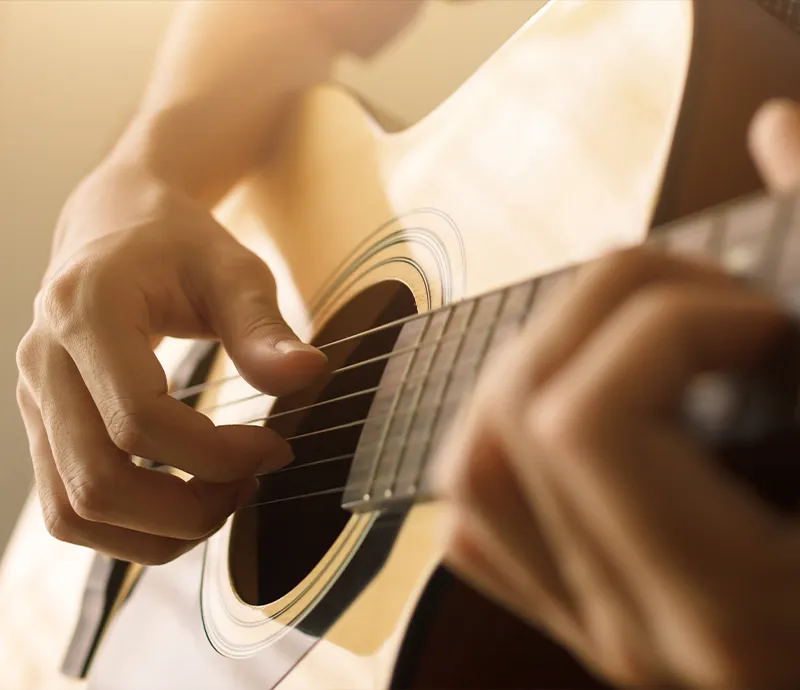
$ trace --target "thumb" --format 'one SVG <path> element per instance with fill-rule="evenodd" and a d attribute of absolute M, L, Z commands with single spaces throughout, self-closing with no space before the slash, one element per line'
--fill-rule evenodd
<path fill-rule="evenodd" d="M 201 298 L 210 324 L 219 337 L 242 377 L 255 388 L 271 395 L 283 395 L 308 385 L 325 371 L 327 358 L 321 351 L 301 341 L 284 320 L 278 308 L 275 281 L 269 269 L 257 256 L 242 248 L 243 254 L 234 262 L 236 270 L 231 270 L 231 262 L 217 261 L 206 265 Z"/>
<path fill-rule="evenodd" d="M 777 99 L 769 102 L 760 109 L 754 118 L 749 131 L 749 147 L 757 167 L 770 191 L 780 193 L 792 191 L 800 188 L 800 105 L 787 99 Z"/>

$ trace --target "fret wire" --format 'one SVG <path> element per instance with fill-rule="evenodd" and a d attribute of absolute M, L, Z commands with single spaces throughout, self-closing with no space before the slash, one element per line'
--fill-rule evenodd
<path fill-rule="evenodd" d="M 434 361 L 440 349 L 440 341 L 435 346 L 422 376 L 422 384 L 416 387 L 415 396 L 411 408 L 411 412 L 408 418 L 404 433 L 405 439 L 413 427 L 419 407 L 419 402 L 428 383 L 427 378 Z M 394 493 L 395 486 L 406 450 L 407 444 L 403 442 L 400 448 L 395 465 L 392 472 L 392 477 L 388 489 L 389 497 Z M 446 314 L 444 323 L 442 327 L 441 334 L 446 332 L 453 314 L 455 310 L 451 309 Z"/>
<path fill-rule="evenodd" d="M 238 508 L 236 512 L 294 500 L 299 500 L 340 493 L 346 490 L 349 486 L 345 485 L 328 489 L 299 494 L 291 494 L 287 496 L 246 504 Z M 419 490 L 411 499 L 416 503 L 433 500 L 436 496 L 432 493 L 427 493 Z"/>
<path fill-rule="evenodd" d="M 345 423 L 331 427 L 327 427 L 302 434 L 285 438 L 286 442 L 311 437 L 320 434 L 352 427 L 364 423 L 369 420 L 379 421 L 388 419 L 388 415 L 384 415 L 380 417 L 368 417 L 352 422 Z M 239 423 L 245 425 L 256 424 L 254 423 L 269 421 L 272 417 L 259 417 Z M 410 378 L 409 381 L 419 382 L 420 386 L 429 384 L 430 380 L 420 376 Z M 462 364 L 474 364 L 471 375 L 475 375 L 478 358 L 473 358 L 469 360 L 465 360 Z M 422 407 L 421 410 L 433 409 Z"/>
<path fill-rule="evenodd" d="M 527 317 L 532 313 L 539 291 L 543 278 L 539 277 L 532 281 L 531 292 L 528 298 L 527 304 L 517 324 L 520 328 L 524 324 Z"/>
<path fill-rule="evenodd" d="M 501 293 L 500 301 L 490 324 L 486 330 L 484 339 L 479 353 L 477 357 L 461 362 L 456 362 L 455 366 L 462 365 L 472 365 L 474 369 L 480 370 L 491 347 L 490 347 L 500 320 L 500 316 L 505 305 L 510 290 L 506 290 Z M 423 454 L 418 462 L 419 470 L 416 474 L 414 480 L 409 487 L 409 492 L 412 496 L 416 493 L 417 487 L 421 481 L 421 474 L 427 459 Z M 407 443 L 408 435 L 412 427 L 408 424 L 402 447 L 404 453 L 407 448 Z M 392 489 L 397 480 L 399 473 L 400 462 L 397 463 L 397 470 L 392 481 Z M 443 402 L 446 396 L 446 390 L 442 394 L 441 401 Z M 418 406 L 419 396 L 415 402 L 415 407 Z M 432 427 L 431 435 L 435 432 Z"/>
<path fill-rule="evenodd" d="M 428 343 L 395 351 L 350 365 L 345 370 L 349 371 L 364 365 L 392 359 L 422 349 L 440 344 L 435 340 Z M 284 411 L 268 417 L 270 419 L 277 418 L 333 402 L 379 390 L 380 386 L 372 388 L 365 389 L 325 401 Z M 275 397 L 265 393 L 256 393 L 238 399 L 199 409 L 197 410 L 204 414 L 245 402 L 255 400 L 261 397 Z M 464 335 L 463 331 L 448 339 L 441 339 L 441 343 L 453 342 Z M 242 423 L 249 424 L 259 421 L 263 421 L 268 418 L 256 418 Z M 330 374 L 342 373 L 345 369 L 337 369 Z"/>
<path fill-rule="evenodd" d="M 239 422 L 238 424 L 247 425 L 277 419 L 292 414 L 317 408 L 329 404 L 340 402 L 344 400 L 379 391 L 383 387 L 379 385 L 308 405 L 297 407 L 264 417 L 258 417 Z M 198 409 L 201 413 L 206 414 L 221 409 L 257 399 L 261 397 L 275 397 L 264 393 L 258 393 L 216 405 Z M 456 341 L 464 336 L 467 331 L 461 331 L 451 338 L 440 338 L 429 343 L 421 345 L 420 349 L 433 346 L 437 348 L 442 344 Z M 417 377 L 412 377 L 409 381 L 417 380 Z M 510 291 L 521 286 L 514 286 Z M 406 354 L 409 350 L 405 350 L 402 354 Z M 530 280 L 531 284 L 535 282 Z"/>
<path fill-rule="evenodd" d="M 441 407 L 446 397 L 446 387 L 450 384 L 446 383 L 445 388 L 440 398 L 435 418 L 431 425 L 425 446 L 420 454 L 420 460 L 418 468 L 411 485 L 416 491 L 421 485 L 423 481 L 423 474 L 430 460 L 429 455 L 431 451 L 430 446 L 438 419 Z M 541 282 L 542 278 L 540 277 L 524 283 L 530 286 L 528 295 L 524 307 L 520 316 L 516 322 L 517 326 L 524 322 L 527 317 L 531 314 Z M 512 290 L 522 286 L 518 284 L 506 289 L 505 294 L 506 297 Z M 492 328 L 496 332 L 497 324 Z M 480 364 L 476 363 L 476 369 Z"/>
<path fill-rule="evenodd" d="M 551 273 L 519 285 L 503 289 L 503 294 L 506 295 L 511 290 L 522 285 L 531 284 L 532 288 L 529 299 L 529 308 L 523 312 L 520 321 L 524 320 L 526 316 L 530 313 L 530 306 L 535 299 L 540 285 L 542 281 L 551 275 Z M 724 232 L 729 225 L 721 215 L 714 224 L 711 235 L 716 235 L 715 239 L 708 242 L 709 247 L 721 245 L 722 237 L 720 231 Z M 362 424 L 367 420 L 361 420 L 344 425 L 341 425 L 327 429 L 320 430 L 299 436 L 291 437 L 291 440 L 311 436 L 329 431 L 338 430 Z M 434 345 L 437 349 L 442 342 L 451 341 L 458 338 L 462 341 L 468 329 L 463 329 L 455 338 L 446 338 L 440 337 L 433 343 L 417 346 L 423 347 Z M 469 300 L 455 305 L 451 305 L 451 311 L 448 312 L 448 319 L 452 312 L 452 308 L 463 305 L 468 303 L 472 303 L 472 311 L 474 311 L 476 300 Z M 438 418 L 432 425 L 428 437 L 432 437 L 435 427 L 438 422 Z M 247 424 L 265 420 L 265 418 L 257 418 L 244 423 Z M 443 395 L 447 392 L 452 381 L 448 380 L 445 384 L 445 389 Z M 404 385 L 406 389 L 409 382 L 413 379 L 404 378 Z M 402 355 L 408 352 L 414 348 L 409 348 L 402 351 Z M 319 404 L 324 404 L 332 401 L 325 401 Z M 494 323 L 492 328 L 497 327 Z M 287 414 L 293 411 L 286 411 Z M 422 463 L 420 463 L 422 471 Z"/>
<path fill-rule="evenodd" d="M 523 321 L 530 312 L 534 301 L 538 292 L 538 289 L 542 281 L 548 278 L 551 274 L 528 282 L 533 286 L 528 299 L 528 308 L 522 311 L 522 315 L 519 322 Z M 720 228 L 724 230 L 730 225 L 724 221 L 716 223 L 717 228 Z M 354 422 L 348 426 L 355 426 L 359 424 L 363 424 L 367 419 Z M 466 328 L 459 333 L 459 335 L 462 339 L 467 330 Z M 321 430 L 316 432 L 311 432 L 307 435 L 313 435 L 317 433 L 322 433 L 327 430 Z M 407 380 L 406 385 L 411 381 L 418 380 L 416 376 Z M 497 324 L 494 324 L 486 330 L 492 329 L 496 329 Z M 504 295 L 505 296 L 514 288 L 508 288 Z M 456 338 L 441 339 L 453 341 Z M 264 421 L 261 419 L 251 420 L 254 421 Z M 334 427 L 335 430 L 343 427 Z M 423 381 L 423 385 L 427 385 L 427 383 Z M 472 361 L 478 362 L 477 359 Z M 431 367 L 432 365 L 432 360 L 431 361 Z"/>
<path fill-rule="evenodd" d="M 374 327 L 363 332 L 350 335 L 336 341 L 319 345 L 317 349 L 324 350 L 360 337 L 364 337 L 383 330 L 399 326 L 435 313 L 444 309 L 451 309 L 454 304 L 449 304 L 430 311 L 412 315 Z M 241 375 L 235 374 L 170 392 L 170 396 L 180 400 L 202 393 L 212 388 L 220 386 L 226 383 L 242 379 Z M 693 218 L 689 217 L 671 222 L 653 230 L 654 234 L 644 244 L 661 244 L 671 233 L 681 231 Z M 700 217 L 713 214 L 721 218 L 724 212 L 728 212 L 760 198 L 763 198 L 763 194 L 753 194 L 744 199 L 733 200 L 725 203 L 710 211 L 695 215 Z M 715 236 L 713 229 L 709 237 L 709 244 L 705 253 L 718 258 L 720 253 L 715 244 L 719 238 Z M 484 297 L 503 290 L 510 290 L 524 285 L 532 281 L 531 277 L 516 283 L 487 292 L 480 297 Z M 461 303 L 472 301 L 478 298 L 470 298 Z"/>
<path fill-rule="evenodd" d="M 300 494 L 291 494 L 287 496 L 246 504 L 238 508 L 236 512 L 244 510 L 256 508 L 289 501 L 306 499 L 339 493 L 341 493 L 349 487 L 346 485 Z M 427 501 L 436 498 L 433 494 L 427 494 L 423 492 L 419 492 L 412 498 L 416 502 Z"/>
<path fill-rule="evenodd" d="M 323 352 L 331 348 L 358 338 L 363 338 L 388 329 L 397 327 L 422 318 L 434 312 L 423 312 L 413 314 L 372 328 L 358 333 L 353 334 L 331 342 L 318 345 L 317 349 Z M 171 397 L 180 400 L 199 394 L 205 391 L 243 378 L 239 373 L 187 387 L 170 393 Z"/>
<path fill-rule="evenodd" d="M 720 211 L 712 222 L 704 250 L 705 254 L 716 261 L 722 260 L 723 251 L 722 251 L 725 233 L 729 228 L 729 223 L 725 214 Z"/>
<path fill-rule="evenodd" d="M 385 441 L 389 431 L 396 409 L 399 400 L 407 378 L 409 370 L 416 359 L 417 353 L 431 322 L 431 318 L 428 318 L 424 323 L 417 336 L 414 350 L 410 355 L 403 371 L 403 374 L 392 402 L 388 417 L 389 421 L 383 427 L 378 447 L 373 457 L 365 488 L 364 501 L 370 500 L 371 491 L 373 490 L 378 467 L 383 454 Z"/>
<path fill-rule="evenodd" d="M 792 195 L 778 199 L 778 206 L 767 232 L 766 246 L 759 270 L 759 278 L 771 285 L 777 280 L 777 274 L 780 263 L 780 259 L 784 250 L 791 228 L 791 223 L 796 211 L 796 199 Z"/>
<path fill-rule="evenodd" d="M 772 272 L 777 270 L 786 241 L 794 208 L 792 200 L 783 199 L 768 229 L 768 239 L 759 254 L 758 274 L 765 278 L 769 278 Z M 724 246 L 726 234 L 730 232 L 730 219 L 722 214 L 718 214 L 711 225 L 710 233 L 703 227 L 702 233 L 708 232 L 705 253 L 715 260 L 723 259 L 722 247 Z M 449 370 L 442 397 L 438 402 L 435 419 L 427 436 L 423 439 L 415 439 L 413 444 L 407 444 L 409 434 L 405 433 L 404 453 L 408 445 L 424 442 L 427 452 L 442 413 L 442 406 L 453 381 L 453 371 Z M 534 302 L 541 278 L 534 282 L 529 301 Z M 417 404 L 412 407 L 411 414 L 416 416 L 422 408 Z M 457 360 L 463 346 L 463 335 L 459 342 L 456 356 Z M 403 386 L 407 391 L 409 379 L 404 377 Z M 470 321 L 475 310 L 474 303 L 470 313 Z M 422 386 L 430 384 L 426 380 Z M 483 356 L 476 359 L 482 362 Z M 663 241 L 664 235 L 658 238 Z M 523 320 L 527 313 L 523 313 Z"/>
<path fill-rule="evenodd" d="M 505 305 L 508 295 L 508 291 L 505 291 L 502 295 L 498 308 L 492 320 L 490 327 L 490 332 L 485 339 L 478 357 L 478 362 L 476 366 L 480 369 L 483 365 L 486 357 L 491 348 L 491 344 L 496 332 L 500 319 L 500 315 Z"/>
<path fill-rule="evenodd" d="M 758 272 L 765 276 L 777 268 L 776 263 L 780 258 L 793 208 L 791 204 L 785 201 L 781 204 L 777 216 L 770 225 L 768 243 L 760 255 L 762 259 Z M 443 413 L 443 406 L 455 377 L 454 368 L 448 371 L 443 394 L 435 407 L 435 419 L 426 437 L 414 440 L 410 444 L 407 430 L 412 427 L 406 426 L 406 433 L 402 435 L 404 452 L 408 452 L 408 448 L 422 443 L 426 454 Z M 725 233 L 730 232 L 730 221 L 718 216 L 712 228 L 707 245 L 707 252 L 713 253 L 713 259 L 720 259 Z M 533 303 L 537 296 L 541 278 L 532 283 L 533 287 L 528 298 L 529 303 Z M 409 414 L 415 417 L 425 408 L 419 405 L 419 396 L 414 396 L 418 404 L 412 405 Z M 427 374 L 432 366 L 433 357 L 422 378 L 422 387 L 430 385 Z M 475 358 L 476 368 L 480 366 L 488 350 L 484 346 L 479 357 Z M 463 332 L 455 356 L 457 360 L 463 349 L 464 341 Z M 409 384 L 412 379 L 405 377 L 403 382 L 404 390 L 409 390 Z M 470 312 L 469 321 L 471 322 L 475 311 L 474 303 Z M 531 311 L 530 307 L 520 317 L 521 322 L 527 315 Z M 340 491 L 345 487 L 328 490 L 325 494 Z M 500 311 L 492 326 L 492 330 L 496 329 Z M 287 500 L 304 496 L 296 496 L 276 500 Z M 484 345 L 492 340 L 490 335 Z"/>
<path fill-rule="evenodd" d="M 239 509 L 253 508 L 291 500 L 309 498 L 343 492 L 350 488 L 349 481 L 347 484 L 329 489 L 281 497 L 243 506 Z M 423 500 L 433 499 L 433 495 L 424 493 L 420 487 L 413 494 L 408 496 L 407 498 L 416 502 Z M 428 443 L 430 439 L 415 439 L 410 442 L 410 447 Z M 321 464 L 327 462 L 332 462 L 336 460 L 343 459 L 341 455 L 335 457 L 321 460 L 316 462 Z M 443 407 L 442 400 L 438 400 L 436 405 L 424 409 L 440 410 Z M 274 472 L 277 473 L 289 468 L 283 468 Z M 454 407 L 451 403 L 447 408 Z M 302 469 L 302 464 L 296 469 Z M 274 473 L 268 473 L 267 478 Z M 384 499 L 387 501 L 391 499 Z"/>
<path fill-rule="evenodd" d="M 505 290 L 509 290 L 526 285 L 534 279 L 527 278 L 505 286 L 493 289 L 477 297 L 471 297 L 459 302 L 446 304 L 431 310 L 410 315 L 337 340 L 316 346 L 322 351 L 359 337 L 365 337 L 384 330 L 396 327 L 437 314 L 438 312 L 447 310 Z M 202 393 L 207 390 L 235 381 L 244 379 L 239 373 L 205 382 L 171 392 L 168 394 L 177 400 L 181 400 Z"/>
<path fill-rule="evenodd" d="M 259 507 L 282 502 L 319 496 L 343 492 L 349 488 L 349 484 L 342 486 L 300 494 L 295 494 L 241 506 L 238 510 Z M 427 499 L 434 497 L 419 490 L 412 496 L 408 497 L 414 500 Z M 321 464 L 346 459 L 347 456 L 336 456 L 332 458 L 327 458 L 316 462 L 316 464 Z M 261 476 L 266 476 L 267 478 L 272 474 L 276 474 L 289 469 L 289 466 Z M 315 463 L 308 463 L 308 465 L 299 465 L 294 469 L 301 469 L 307 466 L 311 466 Z M 416 439 L 411 443 L 413 445 L 425 441 Z"/>
<path fill-rule="evenodd" d="M 236 512 L 245 510 L 284 502 L 294 500 L 304 499 L 333 494 L 340 493 L 347 487 L 345 486 L 341 487 L 336 487 L 329 489 L 310 492 L 302 494 L 292 494 L 288 496 L 252 503 L 246 504 L 238 508 Z"/>
<path fill-rule="evenodd" d="M 353 421 L 285 438 L 284 440 L 288 442 L 299 440 L 321 435 L 325 433 L 333 432 L 364 425 L 368 422 L 380 422 L 401 419 L 412 413 L 410 411 L 403 412 L 387 413 L 379 417 L 369 416 Z M 420 407 L 420 411 L 430 411 L 435 412 L 437 408 L 442 406 L 444 401 L 440 399 L 434 405 Z M 473 368 L 469 375 L 465 375 L 463 381 L 471 376 L 475 376 L 478 372 L 476 367 Z M 401 438 L 401 434 L 391 434 L 387 436 L 387 440 L 394 438 Z M 375 443 L 370 446 L 364 446 L 365 449 L 376 447 Z M 361 454 L 361 448 L 358 453 Z"/>
<path fill-rule="evenodd" d="M 306 467 L 312 467 L 316 465 L 324 465 L 330 463 L 348 459 L 354 457 L 353 453 L 342 455 L 335 455 L 328 458 L 324 458 L 303 464 L 291 465 L 274 470 L 264 472 L 257 476 L 262 476 L 269 477 L 275 474 L 279 474 L 292 470 L 300 470 Z M 444 406 L 445 410 L 456 406 L 444 404 L 438 400 L 435 405 L 421 406 L 420 410 L 425 412 L 434 411 L 439 407 Z M 405 444 L 409 448 L 413 448 L 425 442 L 425 439 L 418 438 L 414 438 Z M 397 438 L 409 438 L 400 434 L 389 435 L 388 439 Z M 367 420 L 362 418 L 361 423 Z M 366 450 L 371 449 L 368 445 Z M 382 417 L 383 420 L 388 417 Z M 350 484 L 348 481 L 348 489 Z"/>
<path fill-rule="evenodd" d="M 417 474 L 413 486 L 419 486 L 422 473 L 422 468 L 428 455 L 433 436 L 437 426 L 443 403 L 446 398 L 447 394 L 452 378 L 453 368 L 450 368 L 447 373 L 442 391 L 439 399 L 432 414 L 433 418 L 429 428 L 424 447 L 420 456 L 424 459 L 420 464 L 420 470 Z M 475 312 L 475 306 L 476 302 L 473 300 L 470 305 L 470 310 L 462 334 L 468 330 Z M 457 345 L 453 357 L 457 362 L 464 340 L 463 335 Z"/>

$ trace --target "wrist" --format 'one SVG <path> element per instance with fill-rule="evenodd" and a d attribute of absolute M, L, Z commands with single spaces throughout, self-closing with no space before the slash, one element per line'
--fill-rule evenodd
<path fill-rule="evenodd" d="M 58 219 L 53 237 L 50 265 L 44 277 L 45 280 L 79 249 L 99 238 L 123 230 L 147 224 L 163 216 L 176 192 L 173 188 L 153 174 L 146 166 L 138 164 L 135 160 L 116 160 L 107 158 L 81 180 L 66 200 Z"/>
<path fill-rule="evenodd" d="M 100 168 L 115 175 L 126 170 L 125 176 L 147 177 L 183 194 L 209 209 L 231 189 L 245 172 L 246 163 L 231 160 L 231 155 L 221 152 L 214 135 L 209 136 L 203 130 L 201 118 L 195 116 L 196 108 L 173 107 L 168 110 L 140 116 L 132 121 Z"/>

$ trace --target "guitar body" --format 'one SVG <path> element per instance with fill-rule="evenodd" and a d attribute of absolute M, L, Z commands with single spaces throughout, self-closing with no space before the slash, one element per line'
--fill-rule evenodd
<path fill-rule="evenodd" d="M 396 319 L 447 305 L 644 239 L 649 227 L 755 190 L 760 186 L 745 147 L 747 125 L 758 106 L 769 96 L 800 97 L 800 40 L 746 0 L 650 2 L 562 0 L 550 3 L 435 112 L 405 131 L 386 135 L 346 93 L 328 86 L 309 93 L 275 162 L 240 186 L 219 210 L 219 216 L 240 241 L 264 258 L 278 278 L 282 310 L 299 335 L 318 344 L 330 343 Z M 265 398 L 236 377 L 205 390 L 192 402 L 219 423 L 263 420 L 294 440 L 297 470 L 266 479 L 259 506 L 241 510 L 202 548 L 159 568 L 129 569 L 113 614 L 93 655 L 87 679 L 70 679 L 58 671 L 82 610 L 81 630 L 90 625 L 92 597 L 80 604 L 93 554 L 49 539 L 34 496 L 28 502 L 0 572 L 0 688 L 95 688 L 99 690 L 378 688 L 401 687 L 601 687 L 577 662 L 533 629 L 483 599 L 444 570 L 436 529 L 444 507 L 432 501 L 399 510 L 349 513 L 333 489 L 344 486 L 361 429 L 348 421 L 367 416 L 372 399 L 355 392 L 378 386 L 391 369 L 382 363 L 286 400 Z M 170 339 L 158 351 L 176 389 L 200 378 L 223 380 L 237 373 L 225 354 Z M 357 338 L 329 354 L 335 367 L 389 354 L 397 343 L 378 337 L 369 342 Z M 351 396 L 352 406 L 333 415 L 314 403 L 331 396 Z M 72 646 L 69 670 L 81 669 L 84 646 Z"/>

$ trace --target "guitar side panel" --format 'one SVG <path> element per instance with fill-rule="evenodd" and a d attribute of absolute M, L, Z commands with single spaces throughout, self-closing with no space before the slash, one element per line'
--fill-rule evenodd
<path fill-rule="evenodd" d="M 695 2 L 694 33 L 690 66 L 678 123 L 653 224 L 660 225 L 760 189 L 762 184 L 746 145 L 750 123 L 757 110 L 769 99 L 779 97 L 800 98 L 800 41 L 793 30 L 778 22 L 754 2 L 713 0 Z"/>

